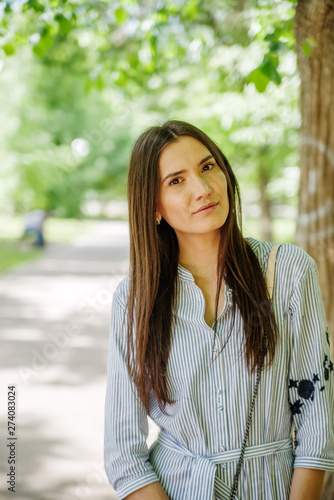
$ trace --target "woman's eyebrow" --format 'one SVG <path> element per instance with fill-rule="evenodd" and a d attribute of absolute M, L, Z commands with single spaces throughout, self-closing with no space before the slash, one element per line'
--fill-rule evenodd
<path fill-rule="evenodd" d="M 187 171 L 186 169 L 182 169 L 184 170 L 180 170 L 167 175 L 162 181 L 161 184 L 163 184 L 168 178 L 176 176 L 181 174 Z M 212 158 L 214 158 L 213 155 L 210 154 L 201 160 L 198 164 L 198 166 L 200 166 L 208 160 Z"/>
<path fill-rule="evenodd" d="M 208 160 L 215 157 L 212 156 L 214 155 L 209 154 L 211 155 L 209 155 L 201 160 L 198 165 L 200 166 L 201 165 L 207 161 Z"/>
<path fill-rule="evenodd" d="M 187 171 L 184 169 L 183 169 L 167 175 L 162 181 L 161 184 L 163 184 L 168 178 L 176 176 L 185 172 Z"/>

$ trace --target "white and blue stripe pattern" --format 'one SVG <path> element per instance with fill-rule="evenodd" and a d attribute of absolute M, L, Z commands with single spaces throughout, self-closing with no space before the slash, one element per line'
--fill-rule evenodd
<path fill-rule="evenodd" d="M 122 281 L 115 293 L 112 307 L 105 414 L 105 468 L 110 482 L 121 500 L 137 489 L 159 480 L 171 500 L 224 500 L 228 498 L 241 448 L 256 377 L 249 374 L 241 351 L 243 347 L 243 322 L 238 310 L 233 324 L 231 290 L 225 286 L 225 303 L 216 323 L 217 336 L 212 357 L 214 331 L 204 321 L 205 301 L 190 272 L 179 266 L 178 275 L 178 295 L 173 317 L 172 344 L 168 367 L 169 373 L 169 392 L 175 404 L 166 407 L 166 413 L 161 412 L 153 393 L 150 399 L 150 416 L 162 430 L 158 438 L 149 451 L 146 444 L 148 429 L 147 416 L 142 404 L 137 400 L 135 388 L 129 379 L 126 363 L 126 321 L 123 322 L 128 290 L 128 278 Z M 334 394 L 333 385 L 334 373 L 326 333 L 326 323 L 315 262 L 301 248 L 284 243 L 278 250 L 273 297 L 273 304 L 280 335 L 273 366 L 268 370 L 263 371 L 252 418 L 248 442 L 237 493 L 239 500 L 288 500 L 294 466 L 334 471 Z M 247 238 L 256 254 L 265 274 L 272 244 Z M 297 444 L 295 458 L 292 451 L 291 436 L 292 418 L 297 430 Z M 231 329 L 231 336 L 223 351 L 218 355 Z"/>

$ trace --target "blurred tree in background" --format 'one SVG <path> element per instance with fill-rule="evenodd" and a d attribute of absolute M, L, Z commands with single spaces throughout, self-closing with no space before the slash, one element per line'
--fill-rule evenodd
<path fill-rule="evenodd" d="M 297 217 L 297 194 L 301 172 L 297 242 L 317 260 L 330 330 L 334 330 L 333 284 L 329 281 L 334 272 L 334 173 L 333 164 L 334 134 L 333 93 L 334 83 L 333 38 L 334 4 L 325 0 L 148 0 L 82 1 L 50 0 L 14 1 L 0 2 L 1 88 L 0 100 L 1 154 L 1 204 L 19 212 L 36 206 L 56 210 L 61 216 L 79 216 L 87 201 L 105 201 L 125 197 L 128 156 L 133 140 L 143 128 L 171 118 L 188 120 L 203 129 L 216 140 L 231 161 L 241 185 L 247 214 L 261 218 L 262 238 L 272 239 L 272 220 L 277 214 L 288 219 Z M 301 164 L 297 153 L 299 128 L 301 132 Z M 301 117 L 297 108 L 301 88 Z M 297 71 L 297 53 L 301 79 Z"/>
<path fill-rule="evenodd" d="M 299 124 L 297 105 L 298 87 L 292 30 L 293 7 L 289 1 L 281 5 L 265 2 L 259 7 L 257 2 L 180 1 L 140 2 L 129 1 L 97 2 L 33 1 L 3 3 L 2 26 L 3 52 L 1 121 L 6 139 L 3 143 L 3 202 L 13 205 L 14 211 L 23 211 L 35 206 L 54 209 L 61 215 L 78 216 L 82 201 L 93 199 L 106 200 L 125 196 L 128 153 L 135 136 L 145 127 L 171 118 L 186 119 L 204 129 L 215 138 L 235 166 L 253 213 L 262 217 L 264 236 L 270 240 L 272 210 L 283 204 L 290 216 L 295 206 L 298 182 L 297 131 Z M 287 192 L 282 183 L 272 189 L 274 179 L 288 179 L 291 188 Z M 259 94 L 265 90 L 269 84 L 270 93 Z M 280 54 L 280 75 L 277 70 L 279 61 Z"/>

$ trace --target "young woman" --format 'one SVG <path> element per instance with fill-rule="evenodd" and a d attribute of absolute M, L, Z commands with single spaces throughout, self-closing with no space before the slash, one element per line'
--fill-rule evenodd
<path fill-rule="evenodd" d="M 161 126 L 152 127 L 140 136 L 133 149 L 129 170 L 128 187 L 130 234 L 130 276 L 120 283 L 115 293 L 112 307 L 105 422 L 105 466 L 108 477 L 120 499 L 221 500 L 236 498 L 243 500 L 316 500 L 320 498 L 325 470 L 334 470 L 333 391 L 333 364 L 330 358 L 328 334 L 314 260 L 301 249 L 290 244 L 282 244 L 277 253 L 272 302 L 266 284 L 268 260 L 273 244 L 242 237 L 240 199 L 237 181 L 229 163 L 218 147 L 205 133 L 185 122 L 170 121 Z M 148 432 L 147 415 L 161 428 L 158 439 L 149 451 L 146 444 Z M 238 484 L 236 474 L 242 446 L 246 438 L 247 442 Z M 291 437 L 294 424 L 296 431 L 295 451 Z M 250 432 L 245 439 L 246 426 Z"/>

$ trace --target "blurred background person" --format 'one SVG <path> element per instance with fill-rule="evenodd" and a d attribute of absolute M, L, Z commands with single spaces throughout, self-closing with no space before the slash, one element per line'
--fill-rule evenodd
<path fill-rule="evenodd" d="M 35 240 L 33 241 L 32 245 L 36 247 L 45 247 L 45 241 L 43 233 L 44 229 L 44 222 L 51 214 L 51 212 L 40 209 L 36 209 L 27 213 L 24 218 L 24 232 L 21 239 L 25 239 L 28 235 L 32 234 L 35 236 Z"/>

